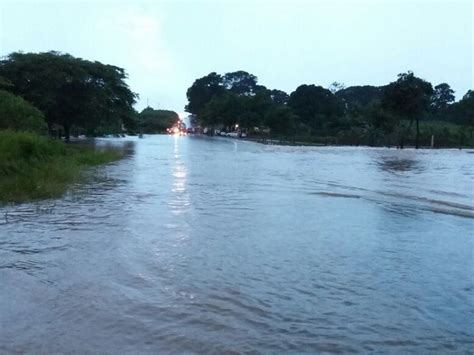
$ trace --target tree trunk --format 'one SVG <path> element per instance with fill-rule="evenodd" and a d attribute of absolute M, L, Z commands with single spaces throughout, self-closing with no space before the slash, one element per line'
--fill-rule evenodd
<path fill-rule="evenodd" d="M 398 147 L 399 149 L 403 149 L 404 147 L 404 143 L 405 127 L 401 126 L 399 129 L 398 134 Z"/>
<path fill-rule="evenodd" d="M 64 127 L 65 141 L 65 142 L 69 143 L 70 141 L 70 128 L 71 128 L 69 124 L 64 124 L 63 127 Z"/>
<path fill-rule="evenodd" d="M 48 119 L 47 123 L 48 135 L 52 136 L 52 124 Z"/>
<path fill-rule="evenodd" d="M 419 119 L 417 116 L 416 121 L 416 137 L 415 148 L 418 149 L 419 147 Z"/>

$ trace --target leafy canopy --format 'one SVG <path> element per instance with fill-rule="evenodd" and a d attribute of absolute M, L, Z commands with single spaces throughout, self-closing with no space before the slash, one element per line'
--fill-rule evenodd
<path fill-rule="evenodd" d="M 57 52 L 52 51 L 43 53 L 12 53 L 0 62 L 0 75 L 13 84 L 11 91 L 15 94 L 20 95 L 40 109 L 45 115 L 46 121 L 50 127 L 54 124 L 63 125 L 67 137 L 70 126 L 75 125 L 93 131 L 97 126 L 114 124 L 119 125 L 126 122 L 133 114 L 132 106 L 138 96 L 130 90 L 125 81 L 127 77 L 124 69 L 114 66 L 86 60 Z"/>
<path fill-rule="evenodd" d="M 412 117 L 420 115 L 428 109 L 433 91 L 432 85 L 428 82 L 415 76 L 410 70 L 410 72 L 398 74 L 398 80 L 389 84 L 385 89 L 382 101 L 384 106 L 391 111 L 402 116 Z"/>
<path fill-rule="evenodd" d="M 179 119 L 179 116 L 176 112 L 167 110 L 156 110 L 150 107 L 146 107 L 139 115 L 139 128 L 142 132 L 147 133 L 160 133 L 165 132 L 167 128 L 171 128 Z"/>

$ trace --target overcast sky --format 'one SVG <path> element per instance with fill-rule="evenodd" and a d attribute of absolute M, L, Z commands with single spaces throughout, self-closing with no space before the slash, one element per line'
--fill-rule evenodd
<path fill-rule="evenodd" d="M 111 1 L 107 0 L 83 1 L 20 1 L 0 0 L 0 52 L 2 56 L 14 51 L 35 52 L 55 50 L 125 68 L 129 75 L 129 86 L 141 96 L 136 109 L 142 109 L 149 102 L 154 108 L 171 109 L 182 114 L 186 100 L 186 91 L 195 79 L 214 71 L 221 73 L 239 70 L 245 70 L 257 76 L 260 84 L 290 92 L 301 84 L 314 84 L 326 87 L 336 80 L 347 85 L 382 85 L 395 80 L 398 73 L 413 70 L 415 74 L 433 83 L 448 82 L 456 92 L 457 98 L 473 87 L 473 24 L 474 10 L 472 1 L 405 0 L 395 1 L 328 1 L 235 1 Z"/>

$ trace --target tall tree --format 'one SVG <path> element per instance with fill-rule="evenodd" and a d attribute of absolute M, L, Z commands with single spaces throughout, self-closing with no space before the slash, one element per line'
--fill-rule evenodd
<path fill-rule="evenodd" d="M 330 91 L 320 86 L 310 85 L 300 85 L 295 91 L 290 94 L 288 104 L 300 118 L 302 122 L 310 126 L 313 130 L 320 128 L 332 118 L 342 115 L 343 111 L 342 102 Z"/>
<path fill-rule="evenodd" d="M 236 94 L 240 96 L 246 96 L 255 95 L 257 88 L 257 77 L 245 71 L 239 71 L 226 73 L 223 78 L 224 87 L 231 92 Z"/>
<path fill-rule="evenodd" d="M 345 85 L 344 84 L 340 82 L 334 81 L 329 87 L 328 89 L 334 94 L 341 90 L 345 89 Z"/>
<path fill-rule="evenodd" d="M 413 120 L 416 120 L 416 141 L 415 146 L 419 149 L 419 122 L 420 116 L 429 109 L 430 99 L 433 93 L 432 85 L 428 82 L 415 76 L 410 70 L 410 72 L 398 74 L 398 80 L 389 84 L 385 89 L 382 101 L 384 106 L 385 107 L 398 115 L 407 117 L 410 121 L 410 127 Z M 403 141 L 400 145 L 403 146 Z"/>
<path fill-rule="evenodd" d="M 452 90 L 448 83 L 442 83 L 434 87 L 434 91 L 431 100 L 431 107 L 436 110 L 443 110 L 447 108 L 451 104 L 455 101 L 454 90 Z"/>
<path fill-rule="evenodd" d="M 213 97 L 209 103 L 205 107 L 202 113 L 201 118 L 203 125 L 211 127 L 216 127 L 220 126 L 229 127 L 239 122 L 239 115 L 242 111 L 242 102 L 237 95 L 226 91 L 224 94 Z"/>
<path fill-rule="evenodd" d="M 471 139 L 473 135 L 474 125 L 474 90 L 469 90 L 463 97 L 461 100 L 451 105 L 450 109 L 455 118 L 455 122 L 465 126 L 468 130 L 469 128 Z"/>
<path fill-rule="evenodd" d="M 166 132 L 166 128 L 170 128 L 178 122 L 179 116 L 176 112 L 167 110 L 156 110 L 150 107 L 146 107 L 139 115 L 139 127 L 142 132 L 147 133 L 161 133 Z"/>
<path fill-rule="evenodd" d="M 199 116 L 201 115 L 207 103 L 209 103 L 214 96 L 222 94 L 224 91 L 223 80 L 222 76 L 214 72 L 213 72 L 203 77 L 198 79 L 197 79 L 187 91 L 187 95 L 188 103 L 185 107 L 185 110 L 190 113 Z"/>
<path fill-rule="evenodd" d="M 280 105 L 274 107 L 267 112 L 265 116 L 265 122 L 267 126 L 271 129 L 272 133 L 279 135 L 290 135 L 294 133 L 296 126 L 297 121 L 297 117 L 289 107 Z"/>
<path fill-rule="evenodd" d="M 289 95 L 285 92 L 277 89 L 272 89 L 274 90 L 270 90 L 270 96 L 272 100 L 272 102 L 276 105 L 285 105 L 288 103 L 289 99 Z"/>
<path fill-rule="evenodd" d="M 126 77 L 125 71 L 121 68 L 96 62 L 92 62 L 57 52 L 48 52 L 44 53 L 12 53 L 0 62 L 0 75 L 5 77 L 13 83 L 12 91 L 16 94 L 20 95 L 44 112 L 49 129 L 55 124 L 63 125 L 66 140 L 69 140 L 71 126 L 76 125 L 80 127 L 93 129 L 103 123 L 113 122 L 119 127 L 129 116 L 133 115 L 133 104 L 138 96 L 130 90 L 125 81 Z"/>

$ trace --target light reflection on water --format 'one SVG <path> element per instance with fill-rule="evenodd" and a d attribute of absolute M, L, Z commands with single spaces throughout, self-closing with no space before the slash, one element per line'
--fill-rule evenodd
<path fill-rule="evenodd" d="M 94 171 L 90 183 L 75 186 L 64 198 L 30 204 L 0 207 L 0 352 L 193 352 L 218 353 L 235 351 L 276 352 L 464 352 L 474 348 L 474 286 L 473 229 L 474 225 L 473 156 L 457 150 L 423 151 L 358 148 L 312 148 L 268 146 L 233 140 L 190 137 L 149 136 L 142 140 L 97 140 L 97 147 L 112 145 L 126 149 L 128 158 Z"/>

